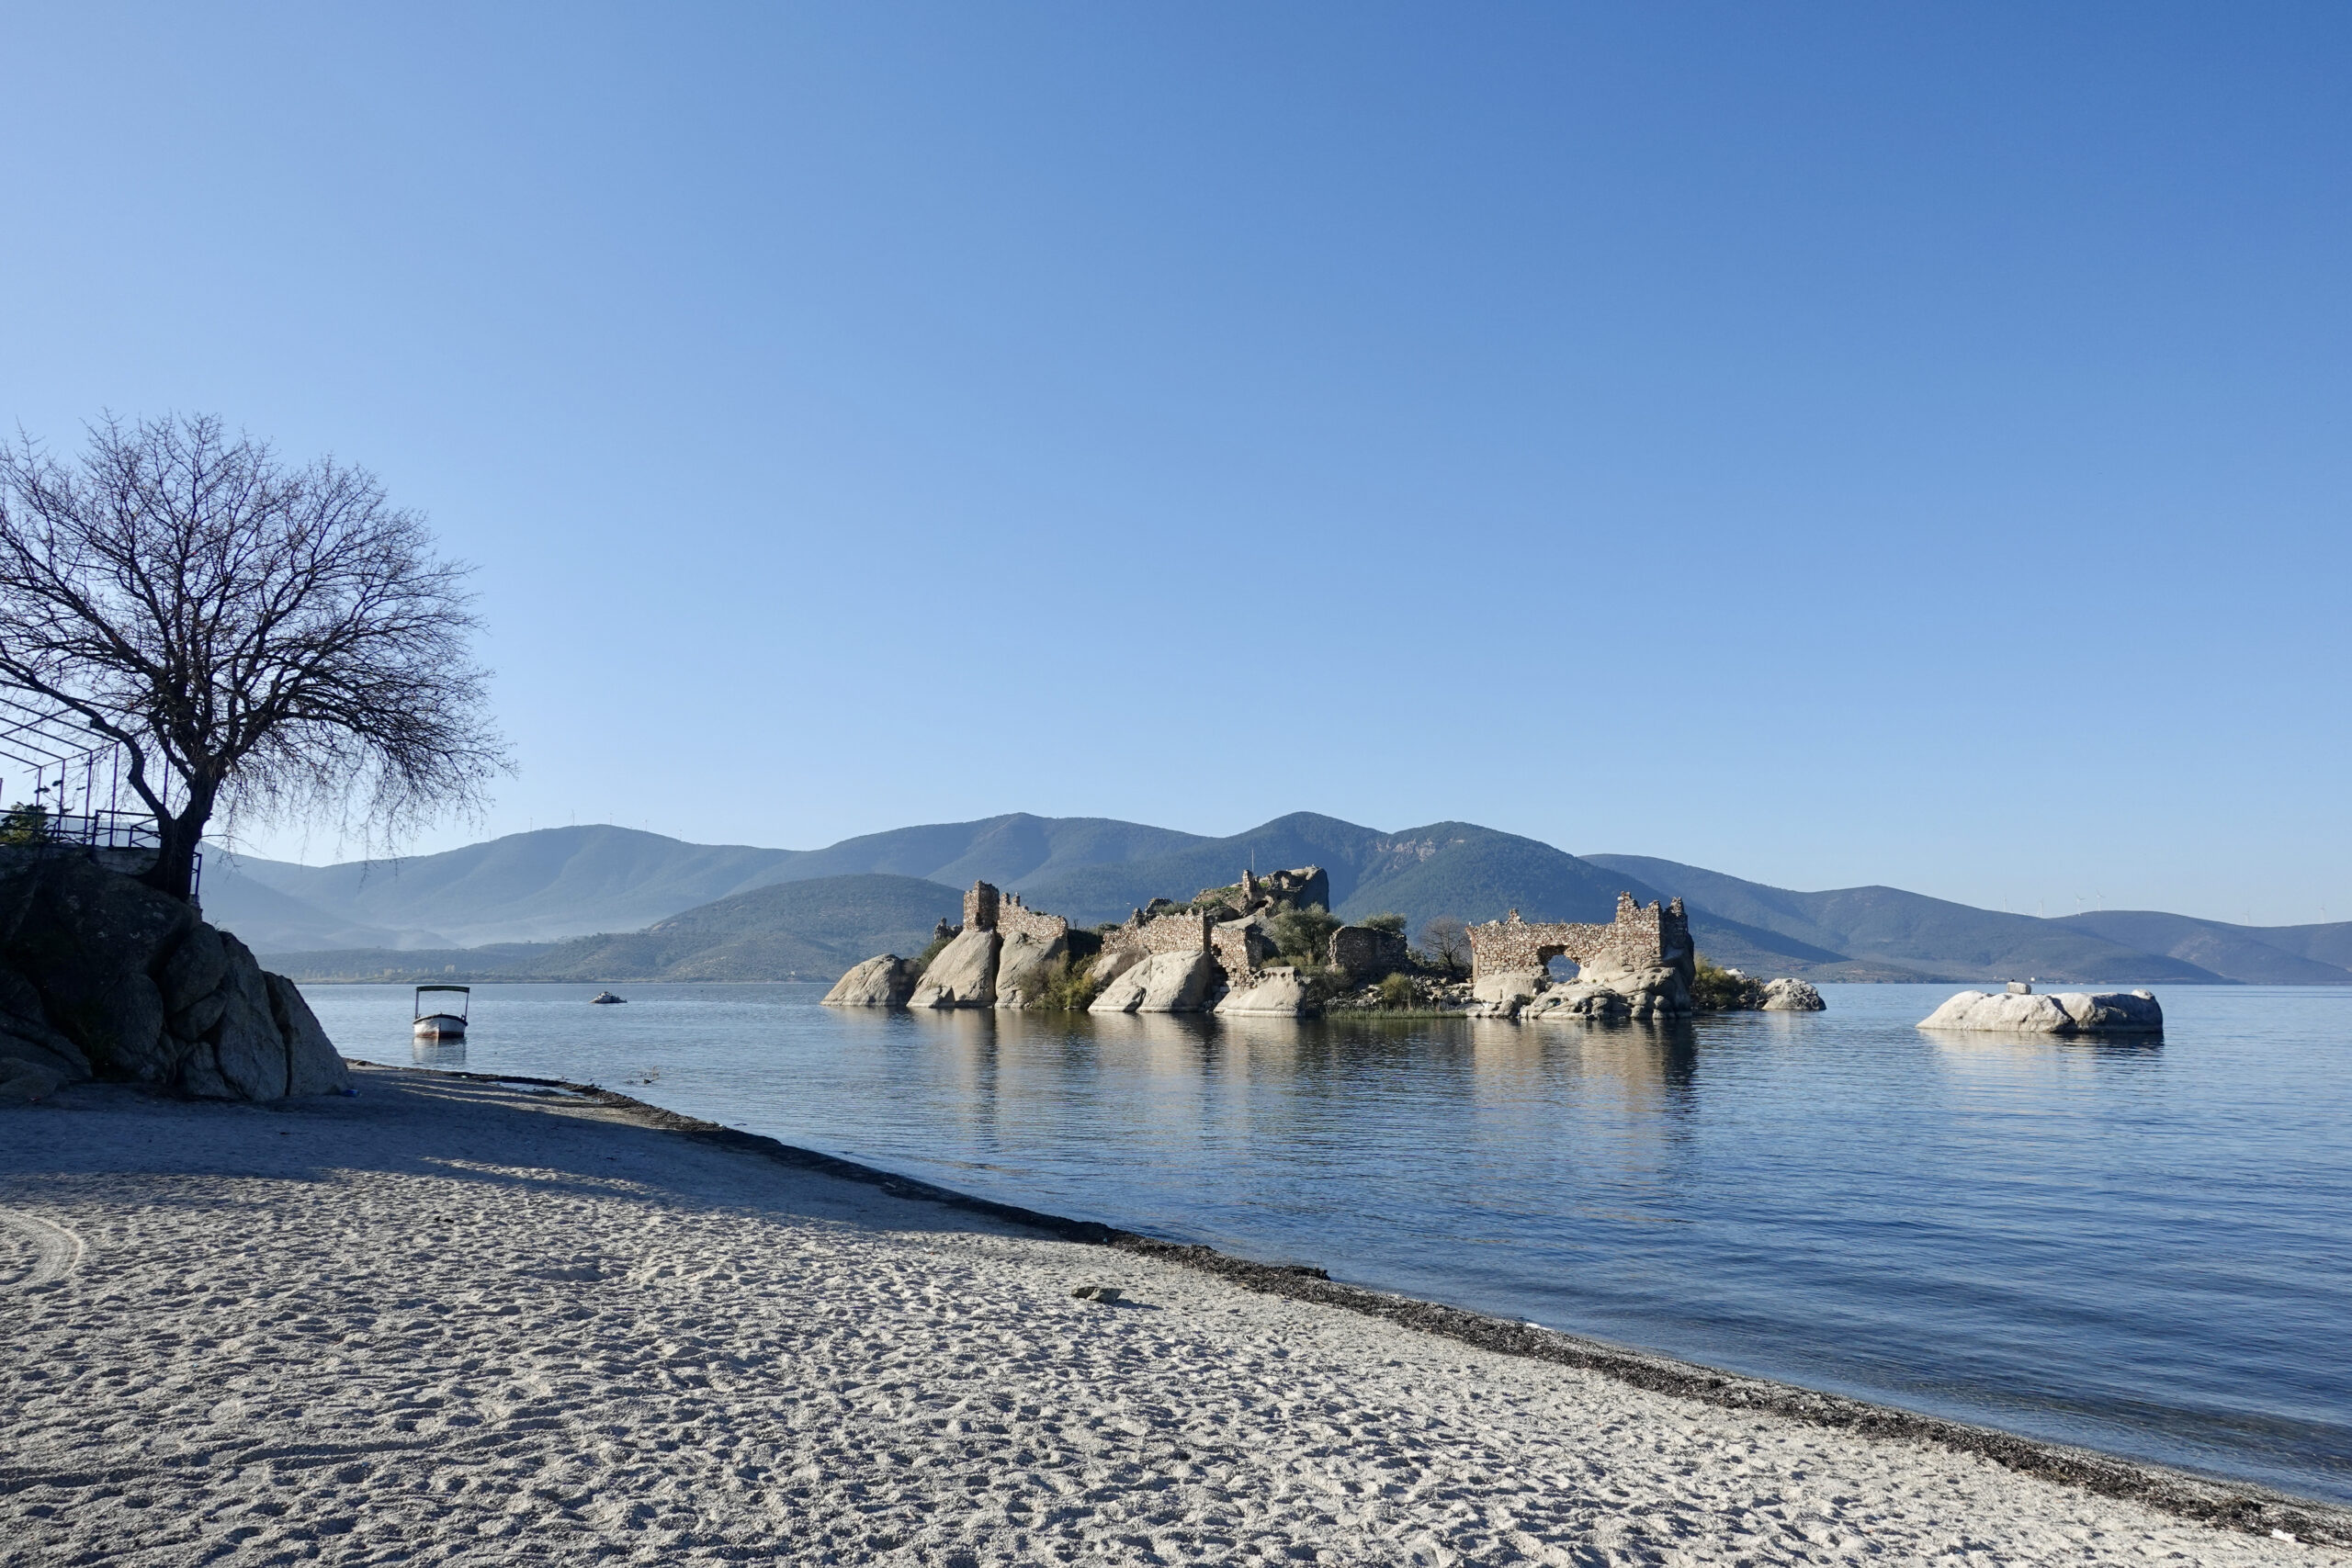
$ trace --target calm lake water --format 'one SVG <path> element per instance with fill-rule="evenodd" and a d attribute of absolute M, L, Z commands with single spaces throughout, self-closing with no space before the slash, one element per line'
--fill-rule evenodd
<path fill-rule="evenodd" d="M 1826 986 L 1827 1014 L 1730 1014 L 1672 1028 L 1426 1021 L 1292 1022 L 848 1013 L 815 1006 L 822 987 L 625 986 L 627 1007 L 588 1007 L 592 987 L 479 986 L 462 1054 L 412 1054 L 407 987 L 308 987 L 321 1021 L 348 1055 L 600 1082 L 675 1110 L 997 1199 L 1272 1260 L 1323 1264 L 1334 1276 L 1819 1388 L 2352 1503 L 2352 989 L 2173 988 L 2162 1043 L 2095 1044 L 1921 1033 L 1911 1026 L 1956 987 Z"/>

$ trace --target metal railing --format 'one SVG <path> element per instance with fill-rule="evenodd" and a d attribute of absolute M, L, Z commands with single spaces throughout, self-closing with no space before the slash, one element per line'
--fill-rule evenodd
<path fill-rule="evenodd" d="M 37 805 L 0 809 L 0 850 L 25 850 L 82 854 L 103 863 L 108 855 L 132 855 L 142 851 L 152 854 L 160 849 L 160 837 L 153 817 L 142 813 L 104 809 L 53 811 Z M 200 885 L 203 856 L 198 852 L 191 871 L 190 901 L 195 903 Z"/>

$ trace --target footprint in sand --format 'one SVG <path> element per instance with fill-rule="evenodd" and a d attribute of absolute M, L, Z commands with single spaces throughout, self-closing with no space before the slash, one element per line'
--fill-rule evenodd
<path fill-rule="evenodd" d="M 0 1291 L 24 1291 L 62 1279 L 83 1260 L 86 1248 L 83 1239 L 73 1230 L 21 1211 L 0 1208 L 0 1231 L 19 1245 L 0 1252 Z"/>

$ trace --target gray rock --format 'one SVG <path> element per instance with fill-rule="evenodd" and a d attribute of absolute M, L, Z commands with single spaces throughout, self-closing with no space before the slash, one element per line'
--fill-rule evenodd
<path fill-rule="evenodd" d="M 272 1010 L 267 985 L 256 962 L 240 942 L 223 934 L 231 962 L 222 987 L 227 1001 L 220 1019 L 208 1040 L 218 1077 L 234 1098 L 258 1100 L 282 1099 L 288 1090 L 288 1050 Z M 209 1082 L 200 1086 L 184 1071 L 181 1076 L 186 1091 L 209 1097 Z"/>
<path fill-rule="evenodd" d="M 228 974 L 229 955 L 217 930 L 199 921 L 186 933 L 157 971 L 156 978 L 167 1013 L 181 1014 L 217 991 Z"/>
<path fill-rule="evenodd" d="M 822 999 L 821 1005 L 835 1007 L 857 1007 L 904 1008 L 922 975 L 914 961 L 886 953 L 861 963 L 846 972 Z"/>
<path fill-rule="evenodd" d="M 2064 1034 L 2162 1032 L 2162 1011 L 2152 993 L 2143 990 L 2127 993 L 2065 993 L 2044 995 L 1991 994 L 1970 989 L 1954 995 L 1917 1026 L 1923 1029 Z"/>
<path fill-rule="evenodd" d="M 273 1016 L 286 1046 L 287 1078 L 285 1093 L 289 1096 L 341 1092 L 350 1087 L 349 1070 L 294 982 L 283 976 L 265 972 L 263 976 Z"/>
<path fill-rule="evenodd" d="M 1826 1010 L 1826 1004 L 1815 987 L 1802 979 L 1784 977 L 1769 981 L 1764 988 L 1763 1010 L 1786 1010 L 1820 1011 Z"/>
<path fill-rule="evenodd" d="M 1104 947 L 1093 960 L 1091 976 L 1098 990 L 1124 975 L 1144 961 L 1147 955 L 1131 947 Z"/>
<path fill-rule="evenodd" d="M 1220 1015 L 1278 1016 L 1295 1018 L 1310 1016 L 1318 1010 L 1309 982 L 1294 968 L 1279 968 L 1267 972 L 1253 984 L 1236 988 L 1216 1003 L 1214 1011 Z"/>
<path fill-rule="evenodd" d="M 1223 976 L 1221 967 L 1206 953 L 1170 953 L 1153 955 L 1120 975 L 1106 987 L 1089 1010 L 1098 1013 L 1187 1012 L 1202 1010 L 1207 1003 L 1210 987 Z"/>
<path fill-rule="evenodd" d="M 1066 939 L 1059 935 L 1044 941 L 1029 933 L 1016 933 L 1003 940 L 999 953 L 994 1007 L 1015 1010 L 1035 1005 L 1052 966 L 1069 952 Z"/>
<path fill-rule="evenodd" d="M 1539 970 L 1497 972 L 1478 976 L 1473 981 L 1472 993 L 1475 1000 L 1491 1007 L 1510 1006 L 1515 1009 L 1550 986 L 1549 976 Z"/>
<path fill-rule="evenodd" d="M 1519 1014 L 1523 1021 L 1543 1018 L 1576 1018 L 1609 1021 L 1623 1021 L 1634 1015 L 1634 1003 L 1625 995 L 1608 987 L 1584 983 L 1582 980 L 1550 987 L 1523 1002 Z"/>
<path fill-rule="evenodd" d="M 914 1009 L 981 1008 L 993 1006 L 1001 939 L 996 931 L 984 930 L 966 930 L 955 938 L 929 964 L 909 998 L 909 1005 Z"/>
<path fill-rule="evenodd" d="M 14 1056 L 0 1056 L 0 1100 L 25 1102 L 39 1100 L 54 1092 L 67 1081 L 66 1077 L 49 1065 Z"/>

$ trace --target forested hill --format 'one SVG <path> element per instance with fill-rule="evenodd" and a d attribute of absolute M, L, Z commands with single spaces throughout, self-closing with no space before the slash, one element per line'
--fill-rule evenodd
<path fill-rule="evenodd" d="M 1643 900 L 1682 896 L 1701 950 L 1712 959 L 1755 972 L 1834 979 L 1986 981 L 2031 976 L 2054 983 L 2352 984 L 2352 924 L 2265 929 L 2155 913 L 2110 911 L 2048 920 L 1986 910 L 1883 886 L 1797 893 L 1655 857 L 1570 854 L 1536 840 L 1459 821 L 1387 831 L 1301 812 L 1220 840 L 1107 819 L 1012 816 L 877 833 L 810 852 L 695 845 L 613 828 L 552 829 L 374 868 L 226 862 L 207 868 L 206 910 L 299 978 L 477 977 L 826 979 L 873 953 L 919 950 L 938 917 L 955 918 L 961 888 L 982 877 L 1085 926 L 1120 919 L 1157 896 L 1182 899 L 1240 873 L 1316 863 L 1329 871 L 1337 911 L 1350 919 L 1394 909 L 1417 931 L 1434 915 L 1488 920 L 1515 907 L 1529 919 L 1608 920 L 1621 889 Z M 596 922 L 621 934 L 564 933 L 560 941 L 486 943 L 449 934 L 540 923 Z"/>

